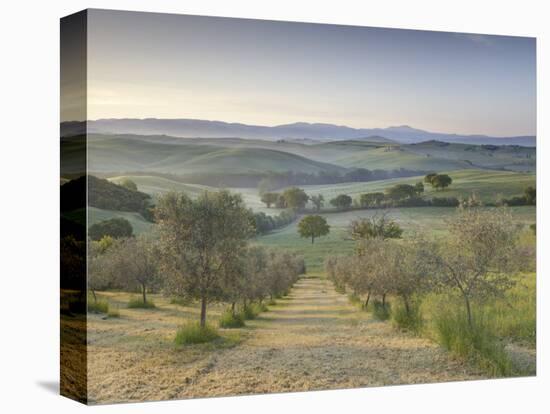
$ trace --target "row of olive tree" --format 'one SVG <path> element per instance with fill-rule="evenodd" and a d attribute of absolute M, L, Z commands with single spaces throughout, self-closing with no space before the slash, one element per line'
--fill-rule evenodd
<path fill-rule="evenodd" d="M 324 264 L 328 276 L 338 288 L 351 290 L 355 295 L 366 297 L 366 305 L 372 295 L 380 296 L 384 304 L 386 296 L 390 294 L 402 299 L 405 309 L 409 314 L 411 301 L 429 291 L 445 291 L 456 292 L 462 298 L 469 325 L 473 323 L 472 303 L 493 296 L 500 296 L 513 285 L 512 273 L 518 268 L 517 233 L 509 211 L 504 208 L 483 209 L 478 206 L 462 205 L 447 223 L 448 236 L 436 242 L 417 236 L 401 241 L 391 240 L 402 235 L 394 230 L 396 225 L 392 220 L 384 219 L 386 223 L 374 222 L 370 224 L 356 222 L 352 227 L 352 235 L 357 241 L 356 253 L 352 256 L 329 257 Z"/>
<path fill-rule="evenodd" d="M 155 211 L 157 225 L 152 232 L 136 237 L 115 240 L 108 237 L 93 243 L 90 251 L 89 288 L 94 296 L 97 289 L 116 287 L 132 290 L 139 289 L 143 296 L 143 303 L 147 302 L 147 291 L 161 289 L 170 296 L 179 296 L 200 301 L 200 324 L 204 327 L 206 323 L 207 304 L 216 301 L 233 303 L 242 300 L 245 307 L 247 302 L 286 292 L 305 270 L 303 258 L 284 252 L 270 251 L 257 246 L 250 246 L 249 239 L 255 235 L 254 216 L 245 206 L 240 195 L 221 191 L 215 193 L 205 192 L 194 200 L 183 193 L 168 193 L 159 198 Z"/>

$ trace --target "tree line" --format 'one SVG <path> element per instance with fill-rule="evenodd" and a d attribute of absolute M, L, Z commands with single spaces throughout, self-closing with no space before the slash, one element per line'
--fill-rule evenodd
<path fill-rule="evenodd" d="M 331 256 L 325 260 L 325 269 L 328 276 L 339 290 L 346 290 L 365 300 L 366 306 L 373 296 L 381 301 L 382 307 L 387 311 L 386 298 L 390 295 L 400 299 L 407 316 L 412 318 L 424 294 L 431 292 L 441 292 L 456 293 L 461 297 L 469 326 L 473 324 L 473 304 L 492 297 L 500 296 L 514 284 L 511 274 L 518 269 L 517 231 L 509 211 L 505 207 L 486 209 L 476 202 L 463 202 L 454 217 L 447 222 L 448 236 L 437 241 L 418 235 L 402 240 L 397 224 L 385 216 L 359 220 L 351 224 L 350 232 L 356 241 L 355 253 L 350 256 Z"/>
<path fill-rule="evenodd" d="M 134 237 L 116 239 L 108 237 L 92 242 L 89 254 L 89 288 L 95 298 L 96 290 L 116 287 L 141 292 L 143 304 L 147 303 L 147 292 L 161 291 L 170 296 L 196 300 L 200 303 L 200 326 L 205 328 L 208 304 L 214 302 L 225 302 L 234 305 L 240 301 L 245 308 L 251 301 L 261 301 L 265 298 L 280 295 L 288 291 L 301 274 L 306 272 L 303 258 L 295 254 L 251 245 L 250 240 L 255 234 L 255 221 L 251 211 L 246 208 L 240 195 L 224 191 L 214 193 L 205 191 L 194 200 L 183 193 L 170 192 L 160 197 L 154 211 L 156 223 L 152 232 Z"/>

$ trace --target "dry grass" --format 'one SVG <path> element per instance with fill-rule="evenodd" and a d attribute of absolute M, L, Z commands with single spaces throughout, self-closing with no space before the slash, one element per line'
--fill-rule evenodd
<path fill-rule="evenodd" d="M 232 346 L 219 346 L 207 344 L 179 348 L 173 345 L 174 332 L 186 320 L 198 318 L 198 308 L 171 304 L 160 296 L 156 296 L 157 309 L 153 310 L 120 308 L 121 318 L 104 320 L 92 314 L 89 320 L 89 390 L 91 403 L 153 400 L 257 393 L 311 390 L 412 383 L 423 383 L 483 378 L 480 372 L 452 358 L 444 351 L 428 340 L 402 334 L 392 329 L 391 324 L 374 321 L 368 313 L 361 312 L 348 302 L 346 297 L 335 292 L 329 281 L 318 279 L 304 279 L 297 283 L 290 295 L 282 299 L 266 313 L 249 322 L 247 329 L 221 330 L 222 336 L 233 339 L 222 342 Z M 113 305 L 127 303 L 128 296 L 121 293 L 104 293 Z M 210 322 L 215 323 L 224 307 L 218 306 L 210 310 Z"/>

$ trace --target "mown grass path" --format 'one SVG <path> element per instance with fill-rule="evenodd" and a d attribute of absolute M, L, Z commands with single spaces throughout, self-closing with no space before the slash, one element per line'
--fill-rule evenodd
<path fill-rule="evenodd" d="M 484 378 L 472 368 L 452 359 L 446 352 L 427 340 L 402 334 L 394 330 L 389 324 L 373 320 L 370 315 L 350 305 L 344 295 L 336 293 L 330 282 L 321 279 L 307 278 L 297 282 L 290 295 L 258 319 L 248 323 L 252 331 L 248 340 L 236 347 L 212 356 L 204 366 L 174 397 L 205 396 L 312 390 L 462 380 Z"/>
<path fill-rule="evenodd" d="M 88 316 L 88 386 L 90 403 L 122 402 L 261 393 L 315 390 L 463 380 L 484 378 L 483 374 L 472 367 L 451 358 L 449 354 L 430 341 L 398 332 L 389 323 L 373 320 L 370 314 L 362 311 L 350 304 L 346 296 L 336 292 L 330 282 L 320 278 L 303 278 L 295 285 L 290 294 L 242 329 L 221 331 L 224 337 L 233 339 L 211 344 L 176 347 L 173 342 L 177 327 L 184 321 L 198 318 L 196 307 L 181 307 L 156 297 L 157 309 L 121 309 L 120 318 L 104 318 L 98 315 Z M 122 293 L 103 293 L 113 303 L 128 297 Z M 215 308 L 209 316 L 215 318 Z"/>

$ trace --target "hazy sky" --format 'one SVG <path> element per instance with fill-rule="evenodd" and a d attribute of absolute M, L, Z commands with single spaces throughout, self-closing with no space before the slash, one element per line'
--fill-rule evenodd
<path fill-rule="evenodd" d="M 297 23 L 92 10 L 88 22 L 88 118 L 192 118 L 265 125 L 274 125 L 300 121 L 332 123 L 358 127 L 382 127 L 405 124 L 437 132 L 476 133 L 500 136 L 534 135 L 536 126 L 535 42 L 533 38 L 509 37 Z"/>

